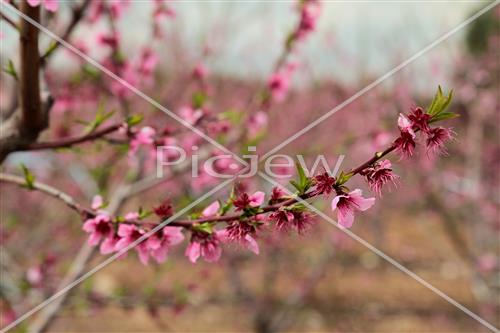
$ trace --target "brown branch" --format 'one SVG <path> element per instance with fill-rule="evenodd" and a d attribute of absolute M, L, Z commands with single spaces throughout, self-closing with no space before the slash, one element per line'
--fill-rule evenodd
<path fill-rule="evenodd" d="M 91 216 L 95 214 L 89 209 L 84 207 L 78 203 L 77 203 L 75 199 L 68 194 L 53 187 L 46 184 L 35 181 L 32 185 L 32 189 L 45 193 L 63 202 L 70 208 L 74 210 L 79 213 L 83 217 Z M 22 177 L 14 175 L 4 173 L 0 173 L 0 182 L 10 183 L 15 184 L 21 186 L 26 186 L 26 180 Z"/>
<path fill-rule="evenodd" d="M 19 150 L 20 148 L 37 140 L 39 133 L 48 126 L 48 113 L 54 101 L 49 96 L 42 104 L 42 99 L 40 95 L 40 66 L 38 46 L 38 36 L 39 30 L 29 22 L 25 20 L 21 20 L 20 25 L 20 44 L 19 61 L 20 65 L 18 85 L 19 83 L 19 94 L 18 98 L 20 108 L 14 112 L 11 116 L 0 124 L 0 163 L 12 152 Z M 39 23 L 40 17 L 40 6 L 32 7 L 24 0 L 21 4 L 21 11 L 33 20 Z"/>
<path fill-rule="evenodd" d="M 72 138 L 68 138 L 62 139 L 58 141 L 48 142 L 35 142 L 28 145 L 21 150 L 27 151 L 51 149 L 66 148 L 70 147 L 74 145 L 91 141 L 98 139 L 110 133 L 117 131 L 122 125 L 121 123 L 119 124 L 115 124 L 94 132 L 81 136 Z"/>
<path fill-rule="evenodd" d="M 46 124 L 45 118 L 42 112 L 42 105 L 40 95 L 40 85 L 39 72 L 40 68 L 38 38 L 39 30 L 26 20 L 22 20 L 20 24 L 20 91 L 21 121 L 21 135 L 25 136 L 29 139 L 34 140 L 38 137 L 39 132 L 45 128 Z M 34 7 L 23 1 L 21 11 L 36 22 L 40 22 L 40 6 Z"/>
<path fill-rule="evenodd" d="M 61 38 L 65 41 L 69 41 L 71 35 L 78 24 L 84 16 L 86 10 L 90 4 L 90 0 L 85 0 L 79 7 L 73 8 L 72 18 L 65 31 Z M 55 44 L 48 48 L 40 58 L 41 66 L 45 67 L 48 59 L 58 48 L 61 44 L 56 40 Z"/>

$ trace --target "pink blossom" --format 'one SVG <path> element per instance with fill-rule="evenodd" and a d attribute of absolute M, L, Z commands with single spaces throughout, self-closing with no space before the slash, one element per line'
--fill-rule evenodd
<path fill-rule="evenodd" d="M 110 217 L 106 214 L 99 214 L 95 217 L 87 220 L 83 225 L 83 230 L 91 235 L 88 237 L 88 243 L 93 246 L 97 245 L 101 240 L 113 234 L 113 228 Z"/>
<path fill-rule="evenodd" d="M 426 140 L 426 145 L 427 153 L 447 154 L 446 148 L 444 147 L 445 143 L 453 138 L 453 132 L 449 129 L 441 127 L 436 127 L 431 129 L 428 133 Z"/>
<path fill-rule="evenodd" d="M 137 152 L 138 148 L 142 145 L 148 146 L 152 145 L 155 141 L 156 130 L 151 127 L 147 126 L 142 128 L 141 129 L 138 133 L 136 133 L 134 137 L 130 143 L 130 153 L 132 154 Z"/>
<path fill-rule="evenodd" d="M 109 3 L 111 14 L 116 20 L 122 16 L 125 9 L 129 6 L 130 2 L 129 0 L 110 0 Z"/>
<path fill-rule="evenodd" d="M 170 227 L 166 226 L 168 227 L 163 228 L 162 232 L 158 232 L 152 235 L 148 238 L 146 242 L 146 246 L 149 251 L 149 255 L 158 263 L 162 263 L 166 260 L 168 252 L 172 247 L 179 244 L 184 240 L 184 236 L 182 232 L 182 228 L 178 227 Z M 144 264 L 148 264 L 148 257 L 144 255 L 143 260 L 141 260 Z"/>
<path fill-rule="evenodd" d="M 301 8 L 301 16 L 299 25 L 296 34 L 296 38 L 300 39 L 304 39 L 308 34 L 316 29 L 317 22 L 321 13 L 321 6 L 318 0 L 305 0 Z"/>
<path fill-rule="evenodd" d="M 120 238 L 115 245 L 115 251 L 119 252 L 127 248 L 138 239 L 143 236 L 146 232 L 143 230 L 132 224 L 127 224 L 123 223 L 119 225 L 117 234 Z M 143 263 L 148 261 L 148 250 L 145 240 L 135 247 L 140 259 Z M 122 254 L 126 255 L 126 251 Z"/>
<path fill-rule="evenodd" d="M 140 216 L 138 212 L 130 212 L 126 214 L 125 213 L 124 220 L 128 222 L 134 222 L 138 220 Z"/>
<path fill-rule="evenodd" d="M 159 57 L 158 56 L 152 49 L 148 48 L 145 48 L 141 54 L 138 67 L 139 72 L 144 75 L 148 77 L 151 76 L 159 61 Z"/>
<path fill-rule="evenodd" d="M 259 245 L 258 244 L 254 238 L 249 234 L 247 234 L 240 242 L 244 247 L 252 252 L 257 255 L 260 253 Z"/>
<path fill-rule="evenodd" d="M 93 198 L 92 202 L 91 207 L 93 210 L 97 210 L 103 207 L 104 203 L 102 196 L 98 195 L 95 195 Z"/>
<path fill-rule="evenodd" d="M 394 144 L 396 148 L 396 152 L 402 157 L 400 158 L 407 157 L 411 157 L 413 154 L 416 146 L 415 137 L 415 133 L 412 128 L 412 123 L 403 115 L 401 113 L 398 119 L 398 124 L 400 131 L 400 137 L 395 140 Z"/>
<path fill-rule="evenodd" d="M 354 220 L 354 210 L 364 211 L 368 209 L 373 206 L 375 202 L 375 198 L 366 198 L 362 197 L 362 192 L 359 188 L 347 194 L 339 194 L 332 200 L 331 207 L 333 211 L 338 208 L 337 215 L 338 221 L 341 226 L 346 228 L 350 228 L 353 224 Z"/>
<path fill-rule="evenodd" d="M 100 249 L 100 253 L 104 255 L 109 254 L 115 251 L 116 244 L 119 239 L 121 239 L 115 234 L 113 233 L 107 237 L 101 242 Z"/>
<path fill-rule="evenodd" d="M 189 259 L 193 263 L 197 263 L 196 262 L 200 256 L 204 258 L 205 261 L 213 263 L 219 260 L 222 252 L 221 244 L 223 237 L 224 239 L 225 230 L 219 230 L 210 234 L 202 232 L 193 232 L 191 239 L 191 241 L 186 249 L 185 254 Z"/>
<path fill-rule="evenodd" d="M 42 3 L 46 10 L 51 12 L 55 12 L 58 10 L 58 6 L 59 6 L 58 0 L 27 0 L 28 4 L 33 7 L 35 7 L 41 4 Z"/>
<path fill-rule="evenodd" d="M 215 216 L 218 212 L 220 208 L 220 204 L 219 201 L 214 201 L 214 202 L 205 208 L 202 213 L 202 216 L 207 217 Z"/>
<path fill-rule="evenodd" d="M 265 197 L 265 193 L 261 191 L 256 192 L 250 196 L 246 193 L 241 193 L 238 198 L 234 199 L 233 202 L 236 208 L 236 210 L 242 210 L 249 207 L 257 207 L 261 205 L 264 201 Z"/>
<path fill-rule="evenodd" d="M 162 201 L 162 203 L 158 206 L 153 208 L 154 213 L 159 217 L 162 219 L 166 219 L 172 216 L 174 212 L 173 206 L 172 205 L 169 199 Z"/>
<path fill-rule="evenodd" d="M 259 111 L 254 114 L 250 115 L 249 119 L 247 123 L 248 131 L 250 137 L 254 137 L 260 133 L 267 126 L 268 122 L 268 117 L 266 113 L 262 111 Z"/>
<path fill-rule="evenodd" d="M 208 69 L 201 63 L 197 65 L 196 65 L 193 70 L 192 73 L 193 78 L 197 79 L 198 80 L 204 80 L 208 75 Z"/>
<path fill-rule="evenodd" d="M 97 36 L 97 43 L 101 46 L 107 46 L 113 49 L 117 48 L 120 42 L 120 35 L 117 33 L 99 33 Z"/>
<path fill-rule="evenodd" d="M 253 207 L 257 207 L 264 203 L 265 197 L 265 193 L 261 191 L 257 191 L 249 197 L 249 206 Z"/>
<path fill-rule="evenodd" d="M 398 176 L 394 174 L 392 170 L 392 166 L 390 161 L 388 159 L 378 162 L 374 165 L 362 171 L 360 175 L 364 175 L 372 191 L 376 192 L 380 197 L 382 188 L 386 183 L 391 182 L 395 183 L 398 177 Z"/>
<path fill-rule="evenodd" d="M 419 107 L 417 107 L 412 110 L 412 112 L 408 117 L 408 118 L 411 122 L 414 128 L 418 129 L 425 133 L 429 133 L 430 129 L 429 125 L 428 124 L 432 117 L 429 114 L 425 113 L 423 109 Z"/>
<path fill-rule="evenodd" d="M 294 217 L 293 213 L 291 211 L 283 210 L 279 209 L 281 210 L 277 210 L 269 215 L 269 218 L 273 220 L 275 223 L 275 227 L 280 231 L 288 231 L 290 227 L 290 223 L 293 221 Z"/>
<path fill-rule="evenodd" d="M 294 212 L 283 210 L 277 210 L 268 216 L 275 221 L 275 226 L 277 230 L 286 232 L 291 229 L 295 229 L 299 234 L 305 233 L 310 227 L 312 223 L 311 215 L 307 213 L 303 212 Z"/>
<path fill-rule="evenodd" d="M 188 106 L 183 106 L 179 111 L 180 116 L 188 123 L 191 125 L 193 125 L 197 123 L 199 119 L 203 116 L 203 111 L 199 109 L 195 110 L 192 107 Z"/>
<path fill-rule="evenodd" d="M 314 177 L 316 187 L 314 193 L 315 194 L 330 194 L 333 190 L 333 186 L 335 183 L 335 178 L 330 176 L 328 172 L 325 172 L 325 173 L 318 175 Z"/>
<path fill-rule="evenodd" d="M 282 102 L 285 98 L 288 92 L 290 83 L 290 76 L 286 73 L 278 72 L 273 74 L 272 74 L 268 81 L 268 86 L 270 91 L 273 98 L 276 102 Z"/>

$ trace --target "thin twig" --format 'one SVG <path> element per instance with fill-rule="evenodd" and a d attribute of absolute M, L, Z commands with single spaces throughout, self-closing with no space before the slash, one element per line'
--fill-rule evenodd
<path fill-rule="evenodd" d="M 71 35 L 78 24 L 84 16 L 86 10 L 90 3 L 90 0 L 85 0 L 79 7 L 73 8 L 73 12 L 71 21 L 67 27 L 63 35 L 62 36 L 62 40 L 69 41 Z M 56 40 L 55 44 L 49 47 L 40 58 L 41 66 L 45 67 L 48 59 L 61 44 Z"/>
<path fill-rule="evenodd" d="M 69 207 L 77 212 L 81 215 L 85 217 L 94 214 L 90 209 L 86 208 L 81 205 L 72 197 L 68 194 L 53 187 L 46 184 L 36 181 L 31 184 L 31 189 L 40 191 L 49 195 L 65 203 Z M 5 182 L 15 184 L 21 186 L 27 186 L 26 180 L 22 177 L 14 175 L 4 173 L 0 173 L 0 182 Z"/>
<path fill-rule="evenodd" d="M 81 136 L 73 138 L 68 138 L 62 139 L 58 141 L 48 142 L 35 142 L 28 145 L 21 149 L 25 151 L 40 150 L 51 149 L 66 148 L 70 147 L 74 145 L 98 139 L 108 134 L 118 130 L 122 126 L 121 122 L 120 124 L 115 124 L 94 132 Z"/>

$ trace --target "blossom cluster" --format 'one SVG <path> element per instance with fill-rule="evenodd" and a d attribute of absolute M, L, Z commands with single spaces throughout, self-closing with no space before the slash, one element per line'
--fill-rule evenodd
<path fill-rule="evenodd" d="M 314 221 L 313 214 L 302 201 L 311 199 L 315 197 L 332 195 L 331 204 L 332 211 L 337 212 L 338 225 L 343 228 L 352 228 L 356 212 L 366 211 L 375 204 L 375 197 L 364 197 L 361 189 L 350 190 L 345 184 L 355 175 L 361 175 L 374 193 L 381 196 L 383 188 L 389 183 L 397 183 L 398 176 L 394 174 L 391 161 L 383 157 L 394 151 L 399 153 L 404 157 L 412 156 L 417 132 L 423 133 L 426 137 L 427 152 L 443 152 L 446 141 L 451 138 L 451 130 L 440 127 L 430 127 L 433 122 L 455 117 L 453 113 L 445 111 L 452 96 L 444 97 L 440 89 L 427 113 L 421 108 L 413 108 L 408 118 L 400 114 L 398 122 L 400 135 L 385 151 L 379 152 L 360 166 L 335 177 L 326 172 L 312 177 L 306 177 L 303 170 L 298 166 L 299 179 L 291 182 L 297 191 L 290 195 L 282 189 L 274 187 L 266 203 L 266 194 L 260 190 L 252 194 L 240 189 L 234 191 L 225 203 L 216 201 L 209 205 L 198 214 L 193 215 L 187 220 L 175 220 L 169 223 L 159 232 L 139 243 L 135 248 L 142 263 L 147 264 L 150 257 L 160 263 L 165 260 L 170 249 L 184 240 L 186 233 L 190 235 L 185 254 L 193 264 L 201 257 L 208 262 L 216 262 L 221 256 L 223 244 L 236 243 L 259 255 L 259 246 L 257 242 L 260 233 L 267 229 L 279 232 L 287 232 L 294 230 L 301 235 L 310 228 Z M 89 233 L 89 244 L 94 245 L 101 244 L 100 249 L 103 254 L 122 251 L 160 223 L 143 221 L 150 214 L 143 212 L 131 212 L 122 217 L 111 217 L 104 211 L 105 205 L 101 197 L 96 196 L 92 205 L 95 214 L 84 223 L 83 230 Z M 138 145 L 152 144 L 155 131 L 149 128 L 143 128 L 133 136 L 132 149 Z M 175 209 L 168 200 L 156 207 L 152 207 L 152 212 L 163 221 L 172 217 Z M 412 147 L 411 154 L 407 151 Z"/>

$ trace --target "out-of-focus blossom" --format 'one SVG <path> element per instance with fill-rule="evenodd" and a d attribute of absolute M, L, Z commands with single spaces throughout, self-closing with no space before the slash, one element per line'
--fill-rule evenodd
<path fill-rule="evenodd" d="M 133 138 L 130 143 L 130 153 L 133 154 L 137 152 L 137 151 L 141 145 L 147 146 L 151 146 L 155 141 L 156 130 L 151 127 L 147 126 L 145 126 L 138 131 Z"/>
<path fill-rule="evenodd" d="M 337 209 L 338 224 L 346 228 L 350 228 L 353 224 L 354 220 L 354 213 L 356 210 L 360 211 L 364 211 L 368 209 L 373 206 L 375 202 L 375 198 L 363 198 L 361 189 L 356 189 L 347 194 L 347 193 L 342 194 L 338 195 L 332 200 L 331 207 L 333 211 Z"/>
<path fill-rule="evenodd" d="M 97 210 L 103 207 L 104 203 L 102 196 L 98 195 L 95 195 L 93 198 L 92 202 L 91 207 L 93 210 Z"/>
<path fill-rule="evenodd" d="M 52 12 L 56 12 L 58 9 L 59 5 L 58 0 L 27 0 L 28 4 L 33 7 L 39 6 L 41 3 L 45 8 L 46 10 Z"/>
<path fill-rule="evenodd" d="M 155 69 L 159 61 L 159 57 L 158 56 L 152 49 L 148 48 L 147 48 L 142 51 L 142 52 L 139 59 L 138 68 L 139 73 L 147 77 L 150 77 Z"/>
<path fill-rule="evenodd" d="M 201 63 L 195 66 L 192 72 L 193 79 L 194 78 L 198 80 L 204 80 L 208 75 L 208 69 Z"/>
<path fill-rule="evenodd" d="M 317 23 L 321 13 L 321 3 L 317 0 L 304 0 L 300 8 L 300 20 L 298 28 L 295 34 L 295 37 L 300 40 L 303 40 L 308 35 L 316 29 Z"/>
<path fill-rule="evenodd" d="M 120 35 L 117 33 L 99 33 L 97 36 L 97 43 L 101 46 L 107 46 L 113 49 L 118 47 L 118 46 L 120 42 Z"/>
<path fill-rule="evenodd" d="M 279 72 L 272 74 L 268 81 L 268 85 L 271 95 L 276 102 L 280 102 L 284 100 L 288 92 L 290 83 L 290 76 L 288 73 Z"/>
<path fill-rule="evenodd" d="M 188 124 L 193 125 L 197 123 L 199 119 L 203 116 L 203 111 L 199 109 L 196 109 L 196 110 L 189 106 L 185 106 L 180 108 L 179 113 L 183 120 L 184 119 Z"/>
<path fill-rule="evenodd" d="M 262 111 L 258 111 L 250 116 L 247 123 L 248 131 L 248 133 L 250 137 L 254 137 L 263 131 L 266 127 L 268 123 L 268 117 L 266 113 Z"/>
<path fill-rule="evenodd" d="M 488 253 L 479 257 L 478 261 L 477 262 L 478 268 L 481 272 L 485 273 L 489 273 L 496 269 L 499 265 L 499 258 L 492 253 Z"/>

